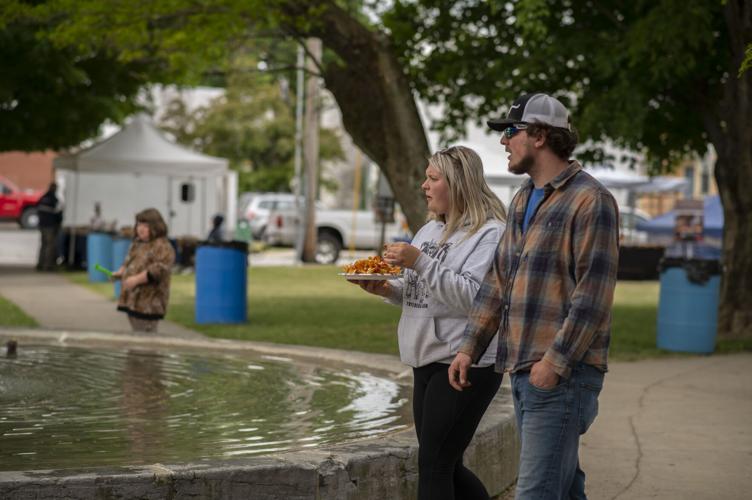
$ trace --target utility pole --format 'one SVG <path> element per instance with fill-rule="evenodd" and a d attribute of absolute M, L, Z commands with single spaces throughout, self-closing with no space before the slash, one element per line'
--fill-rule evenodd
<path fill-rule="evenodd" d="M 377 191 L 377 196 L 375 200 L 374 207 L 375 222 L 381 223 L 379 246 L 374 250 L 379 254 L 381 253 L 385 242 L 385 234 L 386 224 L 395 222 L 394 212 L 395 210 L 395 199 L 388 182 L 383 173 L 379 173 L 379 177 Z"/>
<path fill-rule="evenodd" d="M 303 150 L 303 159 L 305 174 L 305 205 L 304 234 L 302 258 L 303 262 L 316 262 L 317 236 L 315 217 L 315 204 L 318 185 L 319 131 L 319 82 L 317 62 L 321 60 L 322 46 L 320 39 L 310 38 L 305 42 L 309 56 L 306 64 L 307 74 L 304 125 Z"/>
<path fill-rule="evenodd" d="M 353 189 L 352 221 L 351 228 L 351 233 L 354 237 L 350 238 L 349 253 L 349 258 L 354 260 L 355 244 L 355 237 L 357 226 L 357 214 L 360 207 L 361 176 L 362 164 L 362 152 L 357 148 L 355 148 L 354 182 Z"/>
<path fill-rule="evenodd" d="M 294 185 L 295 205 L 297 221 L 297 233 L 295 237 L 295 257 L 297 261 L 302 261 L 303 253 L 304 228 L 302 223 L 305 219 L 305 210 L 302 197 L 304 184 L 302 167 L 303 131 L 304 85 L 304 75 L 305 51 L 302 45 L 298 45 L 297 57 L 296 84 L 295 130 L 294 171 Z"/>

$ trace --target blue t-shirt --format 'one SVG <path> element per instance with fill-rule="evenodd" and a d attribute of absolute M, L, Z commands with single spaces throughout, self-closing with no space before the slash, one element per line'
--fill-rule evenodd
<path fill-rule="evenodd" d="M 525 214 L 523 222 L 523 233 L 525 233 L 528 227 L 531 218 L 536 211 L 538 206 L 544 198 L 545 188 L 534 188 L 531 193 L 529 197 Z"/>

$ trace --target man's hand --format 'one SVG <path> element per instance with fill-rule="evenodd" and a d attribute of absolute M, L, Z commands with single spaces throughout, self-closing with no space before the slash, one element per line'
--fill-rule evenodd
<path fill-rule="evenodd" d="M 532 365 L 529 378 L 530 384 L 537 388 L 544 389 L 553 389 L 559 382 L 559 375 L 554 371 L 554 367 L 545 360 L 541 360 Z"/>
<path fill-rule="evenodd" d="M 462 391 L 464 388 L 472 386 L 468 380 L 467 376 L 468 372 L 468 368 L 472 365 L 472 360 L 469 355 L 462 353 L 458 353 L 450 365 L 448 371 L 449 383 L 455 390 Z"/>

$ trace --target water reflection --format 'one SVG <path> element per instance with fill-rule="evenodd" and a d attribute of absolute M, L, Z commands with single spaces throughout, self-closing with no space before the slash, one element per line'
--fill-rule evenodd
<path fill-rule="evenodd" d="M 13 470 L 152 463 L 177 463 L 291 450 L 361 438 L 404 428 L 410 423 L 406 388 L 373 374 L 327 368 L 297 359 L 244 355 L 201 355 L 190 352 L 98 351 L 58 347 L 23 346 L 16 359 L 0 358 L 0 470 Z"/>
<path fill-rule="evenodd" d="M 169 414 L 169 394 L 162 378 L 162 356 L 153 352 L 131 350 L 127 352 L 122 373 L 122 396 L 121 403 L 123 419 L 129 442 L 129 455 L 137 460 L 141 459 L 145 462 L 149 462 L 150 450 L 163 448 L 167 427 L 167 418 Z"/>

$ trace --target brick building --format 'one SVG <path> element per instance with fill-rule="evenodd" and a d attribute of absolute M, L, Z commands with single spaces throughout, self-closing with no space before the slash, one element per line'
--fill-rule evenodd
<path fill-rule="evenodd" d="M 10 152 L 0 153 L 0 174 L 10 180 L 22 189 L 45 190 L 54 178 L 54 173 L 52 164 L 53 160 L 57 155 L 51 151 L 46 152 L 35 152 L 31 153 L 19 152 Z"/>

